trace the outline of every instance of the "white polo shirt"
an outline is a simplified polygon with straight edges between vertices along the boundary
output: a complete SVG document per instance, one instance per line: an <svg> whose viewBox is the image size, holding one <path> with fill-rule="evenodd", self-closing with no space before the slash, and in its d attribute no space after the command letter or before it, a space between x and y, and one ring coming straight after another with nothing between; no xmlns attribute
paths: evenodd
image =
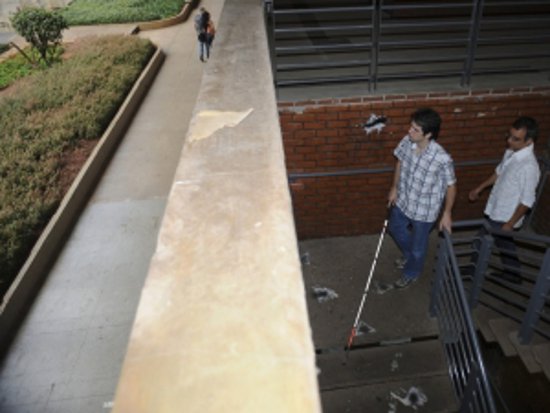
<svg viewBox="0 0 550 413"><path fill-rule="evenodd" d="M530 208L535 203L537 185L540 177L540 171L538 162L534 153L534 144L530 145L516 152L507 149L501 162L496 169L497 179L490 194L485 210L485 214L494 221L507 222L512 216L519 204L522 204ZM515 224L514 228L519 228L523 222L523 217Z"/></svg>

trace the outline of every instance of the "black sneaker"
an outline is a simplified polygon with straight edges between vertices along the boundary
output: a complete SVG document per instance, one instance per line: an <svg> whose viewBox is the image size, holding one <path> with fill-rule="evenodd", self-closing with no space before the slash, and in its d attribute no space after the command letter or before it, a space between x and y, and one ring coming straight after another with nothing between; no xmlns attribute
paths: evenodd
<svg viewBox="0 0 550 413"><path fill-rule="evenodd" d="M417 281L417 277L412 278L408 278L404 276L401 276L394 284L395 288L400 289L406 288L412 284Z"/></svg>

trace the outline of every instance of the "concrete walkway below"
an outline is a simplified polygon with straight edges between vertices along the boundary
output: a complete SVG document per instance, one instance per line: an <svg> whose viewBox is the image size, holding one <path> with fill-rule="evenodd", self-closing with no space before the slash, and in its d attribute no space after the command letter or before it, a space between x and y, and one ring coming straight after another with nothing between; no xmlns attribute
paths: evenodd
<svg viewBox="0 0 550 413"><path fill-rule="evenodd" d="M204 65L197 58L195 36L192 21L173 27L139 34L149 38L166 52L166 60L109 166L79 220L32 307L0 368L0 411L4 413L80 413L110 411L141 290L157 240L157 234L174 173L200 86ZM214 22L218 20L224 1L207 1L201 3L211 12ZM78 35L94 33L87 28L68 32L66 37L69 41ZM128 26L122 25L109 30L127 32ZM105 34L105 28L99 27L94 34Z"/></svg>

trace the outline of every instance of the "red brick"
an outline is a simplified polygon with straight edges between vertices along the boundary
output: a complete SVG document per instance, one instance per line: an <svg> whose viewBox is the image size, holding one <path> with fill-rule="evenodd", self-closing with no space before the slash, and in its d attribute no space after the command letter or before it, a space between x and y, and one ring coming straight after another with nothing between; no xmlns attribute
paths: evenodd
<svg viewBox="0 0 550 413"><path fill-rule="evenodd" d="M326 122L305 122L304 125L304 129L322 129L326 126L325 123Z"/></svg>
<svg viewBox="0 0 550 413"><path fill-rule="evenodd" d="M295 132L294 133L294 138L300 139L303 138L312 138L316 136L316 131L314 130L299 130Z"/></svg>
<svg viewBox="0 0 550 413"><path fill-rule="evenodd" d="M281 129L283 129L285 131L291 131L301 129L303 129L303 124L299 122L282 122L281 125Z"/></svg>

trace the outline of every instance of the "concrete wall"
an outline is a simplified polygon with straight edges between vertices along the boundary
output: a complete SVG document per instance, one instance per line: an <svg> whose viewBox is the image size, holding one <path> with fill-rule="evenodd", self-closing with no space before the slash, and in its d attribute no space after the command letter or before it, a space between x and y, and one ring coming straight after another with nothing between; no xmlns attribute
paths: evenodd
<svg viewBox="0 0 550 413"><path fill-rule="evenodd" d="M313 238L370 233L378 231L386 213L386 197L391 182L394 164L393 149L408 130L411 113L418 107L429 106L439 111L443 119L439 141L450 153L455 161L459 192L454 214L455 219L481 218L488 191L484 192L484 198L473 204L467 201L468 192L492 173L506 146L504 135L518 115L534 116L540 123L539 154L550 137L550 87L422 94L370 96L345 99L333 99L285 103L279 103L280 120L283 133L287 167L291 180L291 185L297 229L299 238ZM387 126L379 133L375 132L367 135L362 126L372 113L388 117ZM341 172L342 176L313 176L327 172Z"/></svg>
<svg viewBox="0 0 550 413"><path fill-rule="evenodd" d="M206 65L200 93L175 176L159 235L158 243L141 297L114 404L114 413L167 412L200 412L303 413L320 411L314 351L308 317L284 161L284 156L262 14L262 2L255 0L225 0L212 57Z"/></svg>

